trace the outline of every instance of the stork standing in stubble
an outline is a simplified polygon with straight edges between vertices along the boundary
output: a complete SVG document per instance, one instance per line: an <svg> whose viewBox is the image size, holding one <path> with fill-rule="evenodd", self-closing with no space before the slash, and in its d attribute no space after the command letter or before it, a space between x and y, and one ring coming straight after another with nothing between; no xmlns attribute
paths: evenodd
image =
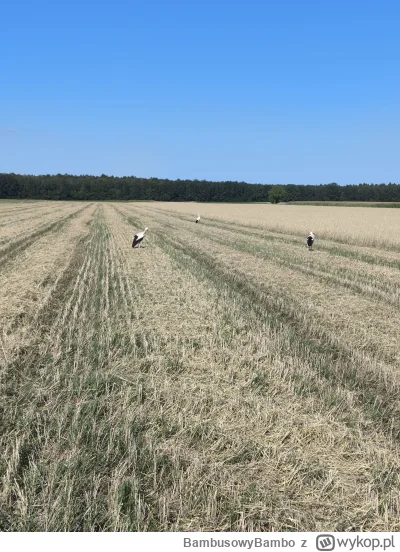
<svg viewBox="0 0 400 552"><path fill-rule="evenodd" d="M313 250L313 245L315 237L314 233L311 230L307 238L307 242L308 248L309 250Z"/></svg>
<svg viewBox="0 0 400 552"><path fill-rule="evenodd" d="M199 213L196 219L196 223L199 223L200 219L200 216Z"/></svg>
<svg viewBox="0 0 400 552"><path fill-rule="evenodd" d="M143 241L147 232L148 228L146 227L144 231L138 233L134 236L132 244L132 248L136 248L138 247L140 248Z"/></svg>

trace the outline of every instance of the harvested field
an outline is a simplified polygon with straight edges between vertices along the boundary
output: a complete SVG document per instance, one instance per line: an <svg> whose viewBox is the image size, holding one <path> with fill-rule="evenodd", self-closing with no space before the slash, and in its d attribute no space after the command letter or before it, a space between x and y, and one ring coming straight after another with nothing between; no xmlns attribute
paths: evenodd
<svg viewBox="0 0 400 552"><path fill-rule="evenodd" d="M397 210L306 206L172 204L168 203L0 203L0 369L0 477L0 531L400 531L400 350L398 342L400 323L400 215ZM142 248L131 250L131 235L147 226L150 230ZM311 229L317 236L314 252L307 251L305 237ZM200 224L193 223L198 212L202 218Z"/></svg>

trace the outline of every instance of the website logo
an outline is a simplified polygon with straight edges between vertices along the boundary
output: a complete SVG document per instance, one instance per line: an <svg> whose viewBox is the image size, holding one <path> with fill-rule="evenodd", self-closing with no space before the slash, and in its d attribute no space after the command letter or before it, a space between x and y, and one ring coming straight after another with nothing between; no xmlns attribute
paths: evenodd
<svg viewBox="0 0 400 552"><path fill-rule="evenodd" d="M335 546L335 539L334 535L330 534L321 534L316 537L316 549L322 552L329 552L334 550Z"/></svg>

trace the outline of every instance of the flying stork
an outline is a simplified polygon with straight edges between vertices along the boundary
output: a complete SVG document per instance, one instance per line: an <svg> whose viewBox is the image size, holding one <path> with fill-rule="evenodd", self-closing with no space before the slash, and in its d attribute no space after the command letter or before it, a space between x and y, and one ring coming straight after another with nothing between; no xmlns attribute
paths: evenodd
<svg viewBox="0 0 400 552"><path fill-rule="evenodd" d="M146 227L144 231L137 233L133 238L132 244L132 248L140 247L142 242L144 239L148 228Z"/></svg>
<svg viewBox="0 0 400 552"><path fill-rule="evenodd" d="M313 245L315 237L314 233L311 230L307 238L307 242L308 248L309 250L313 250Z"/></svg>
<svg viewBox="0 0 400 552"><path fill-rule="evenodd" d="M199 223L200 219L200 215L198 213L198 217L196 219L196 223Z"/></svg>

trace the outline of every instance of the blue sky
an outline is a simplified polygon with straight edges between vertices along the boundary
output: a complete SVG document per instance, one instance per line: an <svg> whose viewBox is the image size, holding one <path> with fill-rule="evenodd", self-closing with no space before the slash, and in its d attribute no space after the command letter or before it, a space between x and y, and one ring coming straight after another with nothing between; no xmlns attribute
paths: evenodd
<svg viewBox="0 0 400 552"><path fill-rule="evenodd" d="M177 1L3 0L0 4L1 37L0 62L0 171L28 174L54 173L128 175L167 178L190 178L271 183L318 183L400 182L400 3L396 0L318 0L193 0Z"/></svg>

